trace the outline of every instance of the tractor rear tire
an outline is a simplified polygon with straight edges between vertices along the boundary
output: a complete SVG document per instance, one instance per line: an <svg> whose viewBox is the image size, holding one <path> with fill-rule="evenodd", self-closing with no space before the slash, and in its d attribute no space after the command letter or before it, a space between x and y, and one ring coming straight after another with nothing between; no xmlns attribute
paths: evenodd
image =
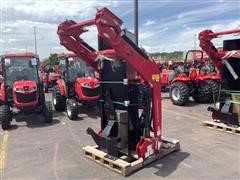
<svg viewBox="0 0 240 180"><path fill-rule="evenodd" d="M208 83L210 87L211 97L210 102L216 102L218 98L219 92L219 85L216 81L212 80L207 80L207 84Z"/></svg>
<svg viewBox="0 0 240 180"><path fill-rule="evenodd" d="M56 86L53 88L52 95L52 99L53 105L55 110L60 112L65 110L66 106L66 98L60 94L60 91L58 86Z"/></svg>
<svg viewBox="0 0 240 180"><path fill-rule="evenodd" d="M68 99L66 105L67 115L70 120L76 120L78 116L78 107L77 102L73 99Z"/></svg>
<svg viewBox="0 0 240 180"><path fill-rule="evenodd" d="M8 105L1 105L0 108L0 117L1 125L3 130L7 130L11 128L12 114L11 116L10 106Z"/></svg>
<svg viewBox="0 0 240 180"><path fill-rule="evenodd" d="M44 122L47 123L52 123L53 119L53 113L52 106L51 102L45 102L44 113L43 111L44 115Z"/></svg>
<svg viewBox="0 0 240 180"><path fill-rule="evenodd" d="M171 85L170 90L170 98L173 104L181 106L185 105L188 102L190 94L189 92L189 88L187 84L182 82L178 82L180 81L176 82L175 82Z"/></svg>
<svg viewBox="0 0 240 180"><path fill-rule="evenodd" d="M195 91L192 96L195 102L200 103L206 103L210 102L211 98L211 93L210 86L207 81L208 80L204 80L200 82L200 86L199 86L198 90Z"/></svg>

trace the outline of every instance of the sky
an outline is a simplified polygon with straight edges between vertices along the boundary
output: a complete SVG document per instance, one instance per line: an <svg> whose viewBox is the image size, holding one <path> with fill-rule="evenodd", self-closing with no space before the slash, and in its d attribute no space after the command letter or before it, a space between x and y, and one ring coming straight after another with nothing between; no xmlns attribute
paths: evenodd
<svg viewBox="0 0 240 180"><path fill-rule="evenodd" d="M65 48L61 46L56 32L58 24L68 19L78 22L95 17L96 9L104 6L107 7L123 20L124 24L123 27L133 32L134 26L134 0L70 0L66 1L60 0L0 0L0 53L13 52L23 52L30 51L34 52L34 35L33 27L36 26L37 38L37 50L41 59L48 57L50 53L56 53L67 52ZM195 48L194 43L196 35L204 29L210 29L214 31L221 31L231 29L240 28L240 0L139 0L139 45L143 46L148 52L162 52L185 51ZM97 46L97 33L95 28L90 28L90 31L83 36L89 44L96 48ZM218 39L213 42L218 46L222 46L222 39ZM198 48L198 41L196 41L196 47ZM233 38L237 38L235 35Z"/></svg>

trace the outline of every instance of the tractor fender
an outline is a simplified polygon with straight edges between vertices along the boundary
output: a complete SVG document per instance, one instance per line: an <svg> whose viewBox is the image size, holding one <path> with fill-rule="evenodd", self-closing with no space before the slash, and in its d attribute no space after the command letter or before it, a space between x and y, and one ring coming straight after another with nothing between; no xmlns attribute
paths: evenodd
<svg viewBox="0 0 240 180"><path fill-rule="evenodd" d="M184 76L180 77L176 77L172 80L171 84L172 84L178 81L183 82L189 82L190 80L190 78L186 76L187 77L182 77Z"/></svg>
<svg viewBox="0 0 240 180"><path fill-rule="evenodd" d="M5 86L6 85L2 84L0 86L0 101L5 101L6 99L5 90Z"/></svg>
<svg viewBox="0 0 240 180"><path fill-rule="evenodd" d="M66 96L66 91L67 93L66 88L66 86L64 80L60 79L58 79L57 82L56 82L59 88L60 93L62 96Z"/></svg>
<svg viewBox="0 0 240 180"><path fill-rule="evenodd" d="M218 75L216 74L212 74L210 75L212 80L220 80L222 78Z"/></svg>
<svg viewBox="0 0 240 180"><path fill-rule="evenodd" d="M198 78L197 79L201 81L206 80L211 80L213 78L211 76L207 75L205 76L198 76Z"/></svg>

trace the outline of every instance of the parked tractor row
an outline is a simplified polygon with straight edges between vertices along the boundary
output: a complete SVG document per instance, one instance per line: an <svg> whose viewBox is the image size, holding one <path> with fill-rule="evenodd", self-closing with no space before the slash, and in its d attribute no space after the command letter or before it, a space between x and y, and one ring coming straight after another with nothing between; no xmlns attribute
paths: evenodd
<svg viewBox="0 0 240 180"><path fill-rule="evenodd" d="M219 107L209 107L213 114L213 119L232 125L239 126L239 113L235 106L239 101L235 96L240 94L239 52L240 48L239 40L224 41L223 51L218 51L210 41L219 35L240 32L240 30L223 33L214 33L210 31L203 31L199 36L201 48L206 51L221 75L216 74L203 59L203 51L197 51L201 54L200 58L188 62L188 56L191 51L187 53L184 62L175 62L167 69L162 69L162 74L153 59L134 43L130 32L122 28L123 21L105 7L97 10L95 18L78 23L71 20L67 20L59 24L57 32L61 45L75 53L58 54L59 65L54 69L47 68L40 77L38 67L39 60L37 55L31 53L7 54L1 55L1 63L3 79L0 88L0 121L4 130L10 129L13 116L21 113L25 115L34 113L43 115L45 123L52 123L53 117L52 104L56 111L65 111L70 120L76 120L81 106L98 101L100 109L101 125L97 133L90 127L86 130L98 146L97 150L107 154L101 159L94 155L93 159L99 162L108 162L109 160L112 167L115 160L119 159L129 164L139 160L144 161L144 165L172 152L180 149L179 141L172 141L163 138L162 119L161 86L169 92L172 103L176 105L185 105L191 96L197 102L203 103L219 101ZM96 26L98 33L98 50L94 49L83 40L83 34L88 26ZM48 92L48 87L52 87L52 102L46 102L44 92ZM100 73L97 79L95 72ZM222 96L223 92L228 96ZM233 50L237 52L226 52Z"/></svg>
<svg viewBox="0 0 240 180"><path fill-rule="evenodd" d="M58 56L60 62L58 66L54 69L50 67L44 69L44 71L39 73L38 67L39 61L38 56L33 53L10 53L1 55L1 65L2 71L1 75L0 98L0 120L2 129L6 130L11 128L11 122L15 115L20 114L28 115L29 114L41 114L44 118L44 123L52 123L52 103L56 111L64 111L66 109L69 119L74 120L77 118L79 106L82 105L88 104L99 99L99 85L98 81L95 77L94 71L89 67L87 71L86 64L82 61L74 54L62 54ZM52 90L53 98L52 102L45 102L44 90L46 93L51 86Z"/></svg>

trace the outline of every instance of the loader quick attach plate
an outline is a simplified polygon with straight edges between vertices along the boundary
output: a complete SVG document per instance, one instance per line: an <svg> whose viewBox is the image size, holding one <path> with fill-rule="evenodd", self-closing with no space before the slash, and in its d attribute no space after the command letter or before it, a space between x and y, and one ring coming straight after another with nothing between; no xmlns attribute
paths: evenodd
<svg viewBox="0 0 240 180"><path fill-rule="evenodd" d="M164 137L162 141L163 143L162 151L156 156L155 154L150 156L144 160L141 158L134 157L130 158L128 156L124 155L119 158L113 158L115 159L108 158L108 156L106 152L100 150L97 146L87 146L83 147L83 150L84 156L103 166L124 176L127 176L145 166L151 163L164 157L173 152L180 150L180 144L179 140L173 140L165 138Z"/></svg>

